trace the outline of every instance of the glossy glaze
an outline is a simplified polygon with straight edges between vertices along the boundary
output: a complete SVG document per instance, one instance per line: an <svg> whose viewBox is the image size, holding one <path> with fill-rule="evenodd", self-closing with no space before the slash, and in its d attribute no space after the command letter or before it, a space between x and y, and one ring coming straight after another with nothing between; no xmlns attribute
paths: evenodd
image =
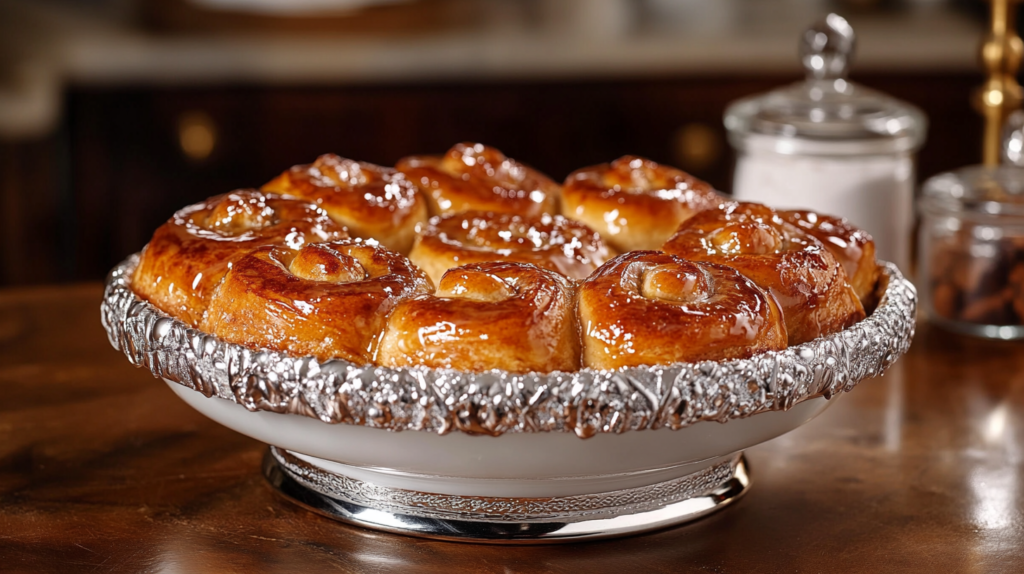
<svg viewBox="0 0 1024 574"><path fill-rule="evenodd" d="M560 273L572 279L584 279L611 256L600 236L587 226L557 215L542 215L535 217L472 211L432 218L429 223L421 228L409 258L425 271L436 283L447 270L471 263L494 261L512 261L531 264Z"/></svg>
<svg viewBox="0 0 1024 574"><path fill-rule="evenodd" d="M263 186L262 190L291 195L314 203L321 207L336 221L345 226L353 237L376 239L387 248L407 254L413 242L416 225L425 221L427 217L426 201L411 183L394 169L340 157L334 154L324 154L311 164L294 166Z"/></svg>
<svg viewBox="0 0 1024 574"><path fill-rule="evenodd" d="M573 371L579 367L579 339L574 306L574 289L572 283L560 274L528 264L509 262L493 262L465 266L447 271L439 283L435 294L418 296L399 303L391 315L380 346L378 360L381 365L395 367L416 365L472 371L502 369L513 372Z"/></svg>
<svg viewBox="0 0 1024 574"><path fill-rule="evenodd" d="M342 357L362 364L373 361L385 314L404 297L430 291L419 287L418 265L437 284L448 270L472 263L521 262L562 274L570 280L585 280L613 253L600 234L578 221L551 213L557 206L561 188L539 173L482 144L463 143L439 157L406 157L395 170L326 154L312 164L293 167L264 186L290 195L251 191L237 192L186 208L156 232L135 276L139 293L170 314L237 343L329 358ZM683 172L631 155L611 163L579 170L567 178L566 212L594 223L624 249L658 242L682 219L683 223L663 249L686 258L732 266L772 294L782 308L790 345L842 329L864 317L863 307L831 250L838 249L843 264L868 270L854 276L867 301L875 282L871 239L844 221L807 212L786 212L792 224L766 206L725 202L708 185ZM643 351L614 338L625 332L593 332L611 358L565 359L561 346L549 356L534 351L501 360L501 352L449 360L439 348L404 346L393 354L406 366L414 355L430 366L468 365L469 371L513 365L512 369L564 369L571 365L624 365L743 356L742 345L720 336L695 355L654 345ZM347 252L302 248L305 244L346 238L351 230L370 243L409 249L412 263L391 252L405 287L370 292L362 311L317 292L327 284L344 293L377 279L364 269L366 262ZM496 283L478 278L439 298L492 306L464 308L469 323L501 322L492 315L496 305L520 300L524 293L499 291L518 283L509 275ZM656 268L643 274L631 291L682 308L694 302L679 295L695 285L701 300L714 290L693 278ZM210 296L228 271L245 256L245 267L235 270L218 303L216 317L206 317ZM679 323L645 317L650 331L675 329ZM579 310L590 321L616 323L613 310L606 319L596 311ZM445 214L423 222L428 205ZM542 320L515 329L550 328ZM706 337L705 324L694 326L694 336ZM254 250L267 245L281 247L247 257ZM499 300L484 300L482 293L496 293Z"/></svg>
<svg viewBox="0 0 1024 574"><path fill-rule="evenodd" d="M517 214L527 216L537 216L543 213L556 214L560 189L559 185L543 174L506 156L497 149L478 143L461 143L454 146L442 156L411 156L403 159L395 166L426 195L428 199L432 216L474 210Z"/></svg>
<svg viewBox="0 0 1024 574"><path fill-rule="evenodd" d="M704 211L687 220L663 246L664 251L690 260L724 264L736 269L776 297L783 311L790 345L806 342L824 334L836 332L864 318L865 312L841 265L819 240L781 219L777 212L761 204L730 202L713 209Z"/></svg>
<svg viewBox="0 0 1024 574"><path fill-rule="evenodd" d="M579 286L579 317L582 330L584 367L611 369L619 367L744 358L760 352L785 348L787 339L781 312L775 300L735 270L721 265L691 262L668 254L651 251L633 251L614 258L599 269Z"/></svg>
<svg viewBox="0 0 1024 574"><path fill-rule="evenodd" d="M388 314L403 298L430 292L432 287L428 278L402 255L354 240L311 244L297 250L281 247L264 247L254 251L237 261L211 299L207 315L199 328L227 341L249 346L284 351L301 356L314 356L321 360L340 358L360 364L371 363Z"/></svg>
<svg viewBox="0 0 1024 574"><path fill-rule="evenodd" d="M819 240L843 266L849 281L861 300L867 307L878 278L879 271L875 258L875 243L871 235L855 226L846 219L805 210L779 211L780 217L785 221L798 227Z"/></svg>
<svg viewBox="0 0 1024 574"><path fill-rule="evenodd" d="M612 162L581 169L569 175L563 186L562 214L567 217L583 222L599 232L611 246L621 252L658 249L682 222L696 213L719 204L722 200L708 184L680 170L635 156L624 156Z"/></svg>
<svg viewBox="0 0 1024 574"><path fill-rule="evenodd" d="M234 262L252 250L264 245L280 245L298 249L307 243L347 238L346 230L332 221L325 212L310 203L252 190L241 190L211 198L178 211L171 219L157 230L144 250L133 280L133 287L138 295L148 300L162 310L196 327L202 321L210 296Z"/></svg>

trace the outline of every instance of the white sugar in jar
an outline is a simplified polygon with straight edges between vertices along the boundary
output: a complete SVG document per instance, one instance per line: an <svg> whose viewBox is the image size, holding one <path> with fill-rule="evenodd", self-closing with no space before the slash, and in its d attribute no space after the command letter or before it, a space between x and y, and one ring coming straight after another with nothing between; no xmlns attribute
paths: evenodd
<svg viewBox="0 0 1024 574"><path fill-rule="evenodd" d="M922 112L913 106L844 79L854 44L853 32L844 19L833 14L803 33L800 52L808 75L806 80L774 91L734 102L727 108L725 122L731 143L738 152L732 193L736 199L761 202L777 208L806 209L844 217L874 236L878 258L896 263L902 270L909 271L915 179L915 154L924 140L927 122Z"/></svg>
<svg viewBox="0 0 1024 574"><path fill-rule="evenodd" d="M734 178L734 194L737 199L763 202L778 208L802 208L843 216L872 235L876 242L878 258L895 263L906 272L910 258L910 236L913 223L914 159L910 153L855 156L822 156L788 155L766 151L759 153L745 153L738 158Z"/></svg>

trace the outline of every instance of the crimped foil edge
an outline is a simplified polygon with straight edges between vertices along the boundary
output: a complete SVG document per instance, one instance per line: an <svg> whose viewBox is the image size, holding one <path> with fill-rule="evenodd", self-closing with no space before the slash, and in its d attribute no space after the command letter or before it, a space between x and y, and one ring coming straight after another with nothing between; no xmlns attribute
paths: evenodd
<svg viewBox="0 0 1024 574"><path fill-rule="evenodd" d="M340 359L324 362L275 351L251 349L223 341L174 319L135 295L129 284L139 256L134 254L114 268L107 278L100 316L112 345L123 352L132 364L211 397L234 401L247 409L308 416L332 424L342 423L398 431L423 431L443 434L453 431L494 435L528 432L572 432L583 439L598 434L662 428L680 429L702 421L726 422L768 411L788 410L801 401L818 396L829 398L852 389L859 381L880 375L909 349L914 333L917 302L916 290L894 264L882 262L884 289L878 306L869 317L846 330L803 344L741 360L570 372L517 374L496 370L474 373L418 367L396 368L356 365Z"/></svg>

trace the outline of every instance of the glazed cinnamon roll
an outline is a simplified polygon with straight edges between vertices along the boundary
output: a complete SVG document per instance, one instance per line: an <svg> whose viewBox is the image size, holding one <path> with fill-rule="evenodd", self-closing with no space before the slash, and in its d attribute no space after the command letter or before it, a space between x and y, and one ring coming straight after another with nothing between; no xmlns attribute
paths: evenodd
<svg viewBox="0 0 1024 574"><path fill-rule="evenodd" d="M310 203L252 190L242 190L211 198L178 211L172 218L157 230L143 252L133 277L133 288L137 294L165 312L195 327L203 318L211 293L234 262L256 248L266 245L285 245L298 249L306 243L347 238L345 230L330 219L324 211Z"/></svg>
<svg viewBox="0 0 1024 574"><path fill-rule="evenodd" d="M403 256L382 247L352 240L310 244L298 250L282 246L260 248L236 262L212 297L207 315L200 328L227 341L252 347L277 350L324 360L339 358L359 364L370 364L390 310L406 297L431 292L430 280Z"/></svg>
<svg viewBox="0 0 1024 574"><path fill-rule="evenodd" d="M506 156L497 149L477 143L459 143L442 156L412 156L400 160L396 167L428 197L432 216L474 210L517 214L527 216L537 216L543 213L556 214L560 186L541 173Z"/></svg>
<svg viewBox="0 0 1024 574"><path fill-rule="evenodd" d="M865 312L857 295L849 284L843 267L821 242L794 225L787 223L772 209L760 204L729 202L714 209L701 212L685 222L663 247L664 251L690 260L724 264L737 270L774 295L782 309L791 346L842 330L864 318Z"/></svg>
<svg viewBox="0 0 1024 574"><path fill-rule="evenodd" d="M410 254L410 259L427 273L435 283L440 282L442 275L449 269L472 263L495 261L513 261L532 264L555 271L574 279L584 279L610 256L599 235L585 225L557 215L525 216L472 211L432 218L427 226L422 227Z"/></svg>
<svg viewBox="0 0 1024 574"><path fill-rule="evenodd" d="M612 162L581 169L569 175L564 184L562 199L562 212L565 216L582 222L599 232L612 247L621 252L658 249L683 221L700 211L716 206L722 200L710 185L677 169L635 156L624 156Z"/></svg>
<svg viewBox="0 0 1024 574"><path fill-rule="evenodd" d="M579 286L578 313L582 330L584 367L607 369L634 366L745 358L764 351L784 349L788 342L782 314L774 298L734 269L722 265L692 262L669 254L652 251L633 251L610 260Z"/></svg>
<svg viewBox="0 0 1024 574"><path fill-rule="evenodd" d="M470 371L501 369L518 373L531 372L570 371L579 368L579 339L574 310L574 295L572 283L560 274L528 264L509 262L492 262L465 266L445 272L434 295L423 295L400 302L391 315L378 352L378 364L389 367L422 366Z"/></svg>
<svg viewBox="0 0 1024 574"><path fill-rule="evenodd" d="M865 231L854 226L846 219L803 210L779 211L783 220L800 228L820 241L844 267L848 279L863 304L873 295L880 271L875 258L875 244L873 238Z"/></svg>
<svg viewBox="0 0 1024 574"><path fill-rule="evenodd" d="M294 166L263 186L262 190L285 194L312 202L323 208L335 221L345 226L354 237L376 240L386 247L401 253L408 253L414 239L416 225L427 220L426 201L406 178L394 169L340 157L334 154L324 154L311 164Z"/></svg>

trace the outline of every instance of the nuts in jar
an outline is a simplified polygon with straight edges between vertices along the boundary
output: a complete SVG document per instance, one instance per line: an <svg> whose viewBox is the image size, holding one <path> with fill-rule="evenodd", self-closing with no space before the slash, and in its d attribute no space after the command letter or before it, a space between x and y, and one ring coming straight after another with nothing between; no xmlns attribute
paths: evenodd
<svg viewBox="0 0 1024 574"><path fill-rule="evenodd" d="M1024 337L1024 169L1013 166L990 168L975 166L937 176L926 182L920 203L922 216L920 235L921 275L925 307L933 321L955 330L981 336L1006 339Z"/></svg>

